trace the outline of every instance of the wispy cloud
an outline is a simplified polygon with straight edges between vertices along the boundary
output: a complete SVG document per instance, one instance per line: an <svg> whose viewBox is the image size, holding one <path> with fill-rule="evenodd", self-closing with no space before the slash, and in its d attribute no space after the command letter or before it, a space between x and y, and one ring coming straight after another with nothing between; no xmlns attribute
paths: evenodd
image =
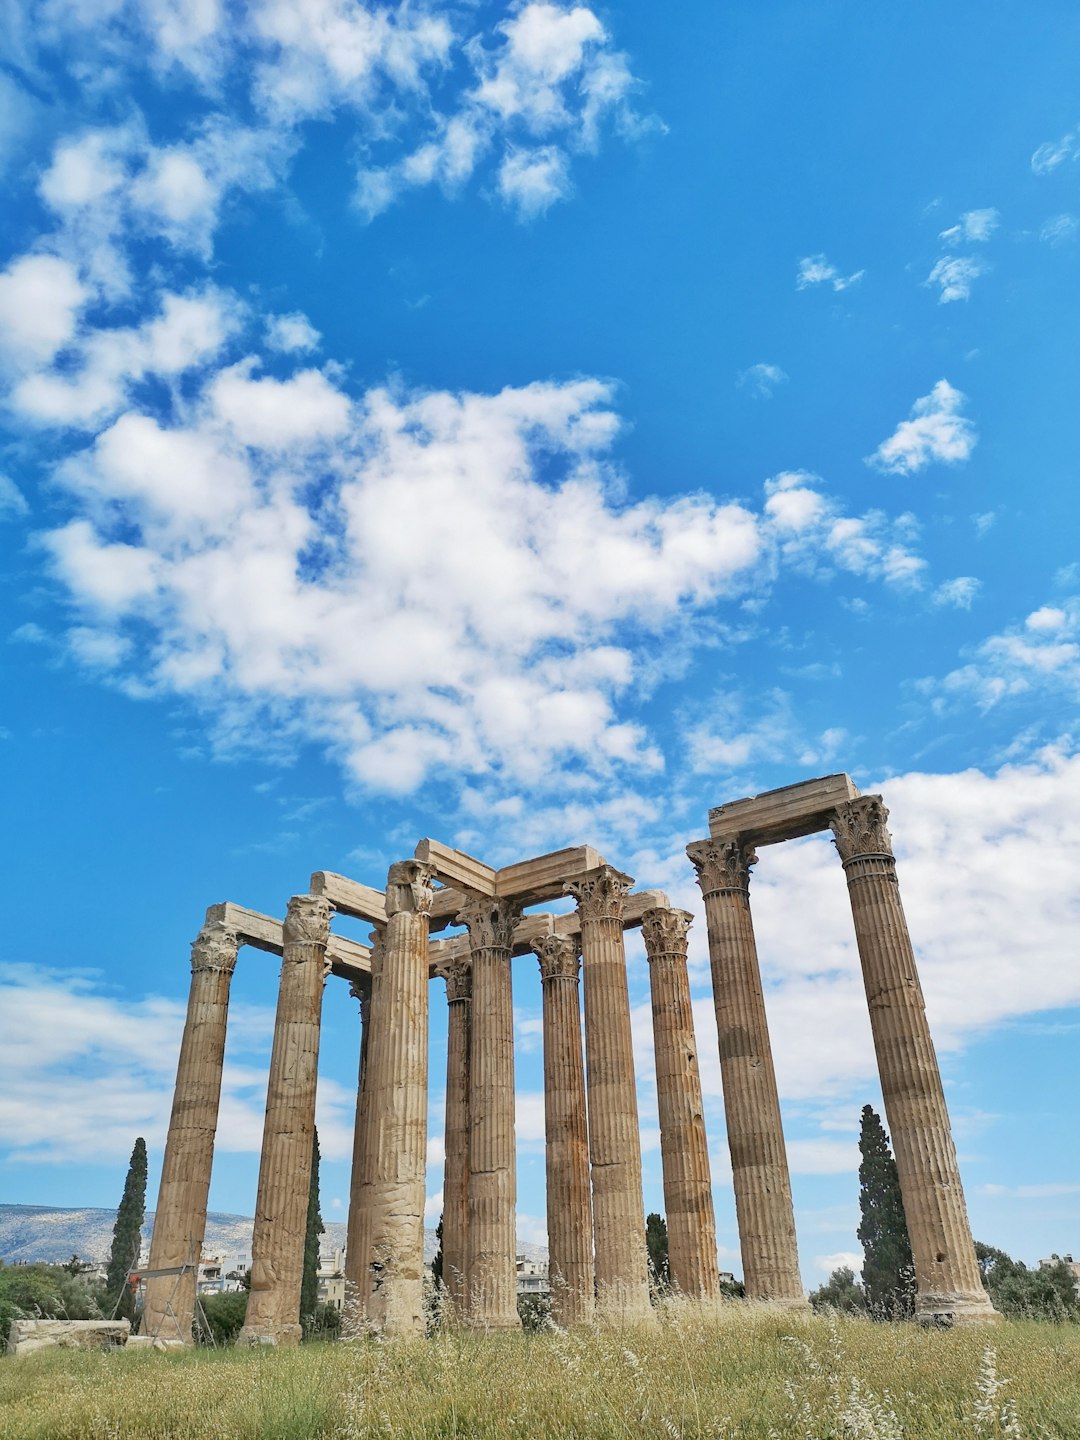
<svg viewBox="0 0 1080 1440"><path fill-rule="evenodd" d="M970 576L961 576L944 582L935 589L931 598L933 603L938 606L947 606L969 610L982 585L982 581Z"/></svg>
<svg viewBox="0 0 1080 1440"><path fill-rule="evenodd" d="M928 286L938 285L940 289L939 303L944 304L969 299L973 282L987 271L987 265L972 257L961 257L948 255L940 258L933 267L924 284Z"/></svg>
<svg viewBox="0 0 1080 1440"><path fill-rule="evenodd" d="M929 395L920 398L913 405L910 418L900 423L895 431L865 462L886 473L905 474L917 473L931 463L958 464L969 459L977 440L974 424L960 413L966 403L965 395L943 378L935 384Z"/></svg>
<svg viewBox="0 0 1080 1440"><path fill-rule="evenodd" d="M1053 692L1080 697L1080 597L1072 597L1057 604L1045 604L1021 621L987 638L975 650L970 660L938 681L922 681L924 692L932 695L939 710L960 700L973 701L985 711L1007 700Z"/></svg>
<svg viewBox="0 0 1080 1440"><path fill-rule="evenodd" d="M759 362L738 373L736 382L738 387L746 390L754 398L771 399L778 386L788 381L788 374L779 366L771 363Z"/></svg>
<svg viewBox="0 0 1080 1440"><path fill-rule="evenodd" d="M1064 162L1074 160L1080 155L1080 127L1067 133L1057 140L1042 143L1031 156L1031 168L1037 175L1048 175Z"/></svg>
<svg viewBox="0 0 1080 1440"><path fill-rule="evenodd" d="M798 263L796 288L803 289L822 284L828 285L838 293L855 284L863 278L865 270L861 269L846 276L822 254L804 257Z"/></svg>
<svg viewBox="0 0 1080 1440"><path fill-rule="evenodd" d="M957 244L963 242L985 242L996 231L1000 224L1000 212L995 208L989 207L970 211L963 214L958 222L940 233L940 238L951 244Z"/></svg>

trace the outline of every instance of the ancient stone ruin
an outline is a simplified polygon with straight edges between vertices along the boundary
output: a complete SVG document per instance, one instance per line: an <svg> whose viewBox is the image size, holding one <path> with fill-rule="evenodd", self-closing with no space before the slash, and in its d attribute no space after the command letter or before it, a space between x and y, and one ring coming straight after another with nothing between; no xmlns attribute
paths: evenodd
<svg viewBox="0 0 1080 1440"><path fill-rule="evenodd" d="M542 987L549 1263L556 1324L644 1319L650 1314L638 1116L623 932L640 925L649 961L664 1193L673 1284L686 1296L707 1301L717 1294L716 1229L686 958L690 918L657 890L641 890L587 845L496 869L433 840L421 840L412 859L391 865L384 891L326 871L312 875L308 893L291 898L284 923L230 903L211 906L192 950L192 980L146 1281L142 1334L190 1344L217 1122L230 985L240 945L282 955L252 1245L252 1280L242 1342L292 1345L300 1338L300 1295L323 992L328 975L346 980L361 1009L360 1061L345 1274L353 1304L376 1330L395 1337L423 1335L423 1224L427 1135L429 979L444 980L448 1007L443 1253L449 1301L462 1323L486 1329L515 1329L515 1143L511 956L535 953ZM746 1292L751 1300L803 1306L788 1165L749 901L749 877L756 847L831 829L845 869L885 1103L915 1262L918 1318L937 1323L978 1323L998 1318L981 1286L942 1087L898 887L882 798L860 795L848 776L835 774L713 809L709 837L686 847L705 901L728 1135ZM374 925L370 948L330 932L334 911ZM578 900L574 914L523 913L568 893ZM578 982L584 998L584 1056ZM465 933L436 938L454 924Z"/></svg>

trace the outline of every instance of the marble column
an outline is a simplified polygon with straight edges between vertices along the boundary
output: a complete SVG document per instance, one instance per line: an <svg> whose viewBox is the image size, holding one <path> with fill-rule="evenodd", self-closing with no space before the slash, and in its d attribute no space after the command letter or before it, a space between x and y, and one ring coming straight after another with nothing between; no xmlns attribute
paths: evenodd
<svg viewBox="0 0 1080 1440"><path fill-rule="evenodd" d="M516 1304L516 1203L515 1114L511 956L514 926L521 912L518 906L506 901L477 896L466 903L457 920L468 926L471 946L472 996L470 1051L468 1222L468 1319L476 1328L515 1329L520 1327Z"/></svg>
<svg viewBox="0 0 1080 1440"><path fill-rule="evenodd" d="M221 921L207 922L192 946L190 990L160 1184L149 1262L149 1269L170 1269L199 1264L203 1244L215 1136L217 1128L230 987L238 953L238 936ZM190 1345L196 1292L196 1271L147 1279L140 1333Z"/></svg>
<svg viewBox="0 0 1080 1440"><path fill-rule="evenodd" d="M698 1057L687 968L687 933L693 917L686 911L657 907L644 912L641 923L650 967L651 1000L665 1208L668 1233L670 1278L674 1290L696 1299L714 1299L718 1293L717 1240Z"/></svg>
<svg viewBox="0 0 1080 1440"><path fill-rule="evenodd" d="M307 1212L314 1139L315 1109L322 997L328 968L326 959L331 907L324 898L301 894L290 899L283 927L283 957L270 1067L252 1245L251 1285L244 1323L237 1344L297 1344L301 1338L300 1299Z"/></svg>
<svg viewBox="0 0 1080 1440"><path fill-rule="evenodd" d="M552 1320L562 1328L591 1320L594 1307L594 1272L585 1081L582 1047L579 989L580 947L577 938L553 933L538 940L535 946L542 976L547 1218Z"/></svg>
<svg viewBox="0 0 1080 1440"><path fill-rule="evenodd" d="M960 1324L983 1323L1000 1319L981 1283L943 1090L912 947L899 892L886 810L880 796L865 795L839 806L830 821L846 874L888 1125L892 1141L916 1273L916 1315L924 1321Z"/></svg>
<svg viewBox="0 0 1080 1440"><path fill-rule="evenodd" d="M578 901L582 943L587 1087L597 1304L601 1317L616 1322L648 1319L651 1314L645 1234L639 1125L622 920L625 895L633 883L631 878L605 865L568 887Z"/></svg>
<svg viewBox="0 0 1080 1440"><path fill-rule="evenodd" d="M448 1009L447 1074L445 1106L445 1144L442 1225L443 1279L446 1300L453 1315L460 1317L466 1315L468 1295L469 1180L470 1112L469 1105L472 984L471 962L468 957L459 957L440 967L446 986Z"/></svg>
<svg viewBox="0 0 1080 1440"><path fill-rule="evenodd" d="M687 846L705 902L726 1120L746 1293L748 1298L800 1306L806 1305L800 1277L789 1172L749 899L749 869L758 859L752 849L737 838L699 841Z"/></svg>
<svg viewBox="0 0 1080 1440"><path fill-rule="evenodd" d="M423 1229L426 1169L428 1058L428 923L432 901L433 868L416 860L391 865L386 886L387 919L380 977L373 998L369 1048L370 1090L367 1115L373 1133L362 1183L371 1207L370 1284L367 1313L374 1327L386 1335L401 1338L423 1337L426 1326L423 1304Z"/></svg>
<svg viewBox="0 0 1080 1440"><path fill-rule="evenodd" d="M370 1190L365 1190L363 1179L373 1133L369 1118L370 1103L369 1094L370 1069L369 1060L372 1005L381 967L382 934L377 929L371 937L371 975L350 986L350 993L359 1001L361 1030L359 1065L345 1259L345 1314L347 1338L356 1338L352 1331L366 1314L370 1288L370 1259L371 1231Z"/></svg>

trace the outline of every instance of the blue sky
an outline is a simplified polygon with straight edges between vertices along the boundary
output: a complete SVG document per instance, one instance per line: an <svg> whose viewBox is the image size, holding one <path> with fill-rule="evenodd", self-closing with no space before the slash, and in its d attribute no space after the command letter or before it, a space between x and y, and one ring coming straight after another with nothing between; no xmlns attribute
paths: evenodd
<svg viewBox="0 0 1080 1440"><path fill-rule="evenodd" d="M207 905L227 898L277 915L317 868L375 883L426 834L497 863L580 842L700 913L683 846L704 833L710 805L836 769L885 794L977 1235L1029 1259L1080 1246L1080 1173L1069 1133L1079 1012L1080 562L1075 519L1080 232L1079 18L1068 5L706 5L420 4L58 0L1 10L0 531L4 633L0 757L10 809L0 1031L0 1200L114 1205L136 1133L159 1165L187 980L187 948ZM808 1284L855 1250L858 1109L879 1099L840 866L822 839L765 851L752 885ZM251 1214L276 975L272 959L241 953L212 1205ZM357 1042L355 1005L336 982L327 988L320 1094L327 1218L343 1218ZM517 962L520 1233L542 1239L543 1175L538 973L528 958ZM691 954L723 1262L738 1266L702 919ZM645 962L636 943L629 954L649 1208L661 1207ZM443 1013L433 990L430 1212L438 1216Z"/></svg>

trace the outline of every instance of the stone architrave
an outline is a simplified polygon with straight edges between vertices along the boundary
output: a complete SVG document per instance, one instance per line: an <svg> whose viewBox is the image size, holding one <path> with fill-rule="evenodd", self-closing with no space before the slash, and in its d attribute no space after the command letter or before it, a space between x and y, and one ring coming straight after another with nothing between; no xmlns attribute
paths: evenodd
<svg viewBox="0 0 1080 1440"><path fill-rule="evenodd" d="M625 895L633 883L631 878L605 865L567 887L578 901L582 945L587 1087L597 1302L599 1315L616 1322L648 1319L651 1315L643 1201L640 1138L622 918Z"/></svg>
<svg viewBox="0 0 1080 1440"><path fill-rule="evenodd" d="M369 1258L371 1238L370 1211L366 1203L369 1197L362 1184L365 1162L365 1147L371 1144L371 1127L369 1121L368 1064L372 1002L381 966L382 936L375 930L371 943L371 974L351 983L349 992L359 1001L361 1033L359 1052L358 1080L345 1255L345 1315L348 1338L353 1338L353 1328L362 1315L366 1314L370 1277Z"/></svg>
<svg viewBox="0 0 1080 1440"><path fill-rule="evenodd" d="M201 1257L219 1107L230 988L239 946L238 934L220 922L208 922L192 945L191 982L150 1251L149 1269L156 1270L196 1267ZM145 1336L191 1344L196 1290L197 1267L178 1273L147 1278L140 1332Z"/></svg>
<svg viewBox="0 0 1080 1440"><path fill-rule="evenodd" d="M373 1325L385 1335L403 1338L422 1337L426 1331L423 1303L423 1230L426 1166L428 1059L428 925L433 899L431 865L407 860L389 867L385 903L387 917L381 974L373 1000L368 1058L370 1071L369 1123L373 1133L363 1180L371 1205L370 1289L366 1311Z"/></svg>
<svg viewBox="0 0 1080 1440"><path fill-rule="evenodd" d="M447 1074L445 1108L445 1144L442 1225L443 1281L448 1304L455 1315L464 1316L467 1310L468 1286L469 1184L470 1112L469 1108L472 981L471 963L468 957L459 957L439 967L445 981L448 1006Z"/></svg>
<svg viewBox="0 0 1080 1440"><path fill-rule="evenodd" d="M283 958L273 1039L252 1244L251 1284L244 1324L236 1343L293 1345L301 1340L300 1304L306 1224L314 1139L315 1109L322 998L328 969L326 955L332 906L322 896L302 895L291 897L283 927Z"/></svg>
<svg viewBox="0 0 1080 1440"><path fill-rule="evenodd" d="M800 1306L806 1303L801 1283L789 1171L749 899L749 870L758 857L737 838L697 841L686 847L705 901L726 1121L747 1298Z"/></svg>
<svg viewBox="0 0 1080 1440"><path fill-rule="evenodd" d="M879 795L865 795L838 806L830 821L847 879L887 1119L892 1140L916 1273L916 1317L930 1322L983 1323L1000 1319L983 1287L974 1249L944 1094L898 884L890 834L886 828L888 812Z"/></svg>
<svg viewBox="0 0 1080 1440"><path fill-rule="evenodd" d="M650 969L651 1000L665 1208L669 1242L670 1281L676 1291L696 1299L714 1299L718 1293L717 1241L700 1074L687 968L687 933L693 917L686 911L657 907L643 913L642 928Z"/></svg>
<svg viewBox="0 0 1080 1440"><path fill-rule="evenodd" d="M472 987L469 1079L468 1282L468 1317L470 1324L487 1329L520 1329L516 1300L516 1212L515 1111L511 958L514 927L521 911L509 901L477 896L467 901L457 919L469 929L471 953Z"/></svg>
<svg viewBox="0 0 1080 1440"><path fill-rule="evenodd" d="M591 1320L594 1307L594 1274L586 1101L579 992L580 946L577 937L552 933L537 940L536 951L542 976L547 1216L552 1321L564 1328Z"/></svg>

